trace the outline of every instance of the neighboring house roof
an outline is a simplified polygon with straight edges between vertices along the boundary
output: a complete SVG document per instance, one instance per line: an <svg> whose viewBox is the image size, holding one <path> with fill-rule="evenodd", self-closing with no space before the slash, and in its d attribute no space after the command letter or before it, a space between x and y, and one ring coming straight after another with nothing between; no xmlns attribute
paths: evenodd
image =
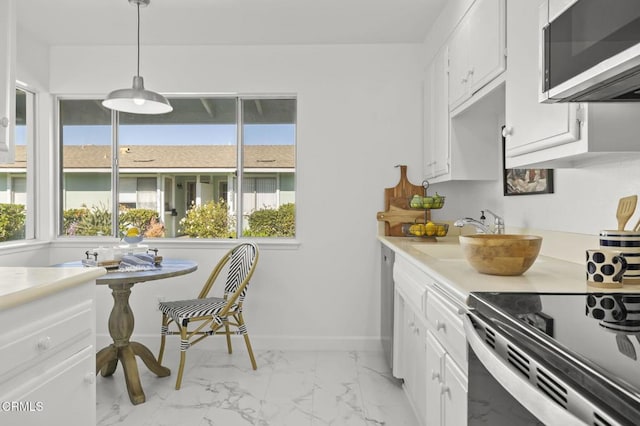
<svg viewBox="0 0 640 426"><path fill-rule="evenodd" d="M120 147L119 164L120 168L156 169L185 168L201 169L206 168L236 168L236 147L221 145L187 145L181 146L131 145ZM245 145L244 150L244 162L246 168L295 168L295 147L291 145ZM63 147L63 162L65 169L102 168L109 168L111 164L111 147L95 145L68 145ZM0 164L0 168L24 168L26 163L25 146L16 146L16 161L12 164Z"/></svg>

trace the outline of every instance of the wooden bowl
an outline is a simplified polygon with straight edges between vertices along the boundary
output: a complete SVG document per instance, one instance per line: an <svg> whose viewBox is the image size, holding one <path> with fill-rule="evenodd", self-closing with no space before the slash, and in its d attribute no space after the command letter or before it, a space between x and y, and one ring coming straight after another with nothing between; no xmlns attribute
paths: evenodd
<svg viewBox="0 0 640 426"><path fill-rule="evenodd" d="M537 258L541 247L542 237L530 235L506 234L475 234L459 237L460 245L466 259L478 272L491 275L512 276L520 275L527 271Z"/></svg>

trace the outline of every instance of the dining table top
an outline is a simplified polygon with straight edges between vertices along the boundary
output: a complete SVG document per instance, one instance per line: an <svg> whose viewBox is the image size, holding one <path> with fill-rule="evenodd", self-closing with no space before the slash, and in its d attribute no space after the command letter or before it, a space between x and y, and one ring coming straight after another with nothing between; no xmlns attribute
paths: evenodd
<svg viewBox="0 0 640 426"><path fill-rule="evenodd" d="M152 269L140 270L108 270L106 274L96 279L96 284L101 285L128 284L133 284L148 281L163 279L187 274L197 270L198 265L195 261L180 259L166 259L165 257L160 265ZM61 267L85 267L81 261L73 261L57 265Z"/></svg>

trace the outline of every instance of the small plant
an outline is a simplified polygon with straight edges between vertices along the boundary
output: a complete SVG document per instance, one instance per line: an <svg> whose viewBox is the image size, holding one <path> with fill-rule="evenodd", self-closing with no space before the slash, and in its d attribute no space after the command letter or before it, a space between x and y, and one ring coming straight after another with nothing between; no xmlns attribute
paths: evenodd
<svg viewBox="0 0 640 426"><path fill-rule="evenodd" d="M6 204L2 203L0 206L0 241L4 241L24 239L25 235L25 227L26 215L25 206L20 204Z"/></svg>
<svg viewBox="0 0 640 426"><path fill-rule="evenodd" d="M158 218L152 218L144 233L144 236L150 238L159 238L165 236L165 230L164 223L160 222Z"/></svg>
<svg viewBox="0 0 640 426"><path fill-rule="evenodd" d="M202 205L193 207L187 211L186 215L180 222L180 232L185 235L197 238L232 238L235 236L234 227L235 224L233 218L229 215L227 205L222 199L218 203L212 201Z"/></svg>

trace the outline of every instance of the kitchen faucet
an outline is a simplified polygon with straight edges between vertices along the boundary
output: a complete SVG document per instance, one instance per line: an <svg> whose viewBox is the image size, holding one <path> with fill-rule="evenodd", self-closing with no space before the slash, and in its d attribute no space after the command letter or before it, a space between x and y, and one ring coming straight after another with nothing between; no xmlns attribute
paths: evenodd
<svg viewBox="0 0 640 426"><path fill-rule="evenodd" d="M493 233L496 234L504 234L505 230L505 226L504 219L500 216L488 209L485 209L485 211L494 217L494 228Z"/></svg>
<svg viewBox="0 0 640 426"><path fill-rule="evenodd" d="M486 209L481 211L481 215L480 220L468 217L459 219L454 222L454 226L458 227L462 227L466 225L473 225L476 229L477 233L492 234L504 234L505 225L504 224L504 219L490 210ZM493 229L489 226L484 223L485 218L485 211L494 217L494 224Z"/></svg>

